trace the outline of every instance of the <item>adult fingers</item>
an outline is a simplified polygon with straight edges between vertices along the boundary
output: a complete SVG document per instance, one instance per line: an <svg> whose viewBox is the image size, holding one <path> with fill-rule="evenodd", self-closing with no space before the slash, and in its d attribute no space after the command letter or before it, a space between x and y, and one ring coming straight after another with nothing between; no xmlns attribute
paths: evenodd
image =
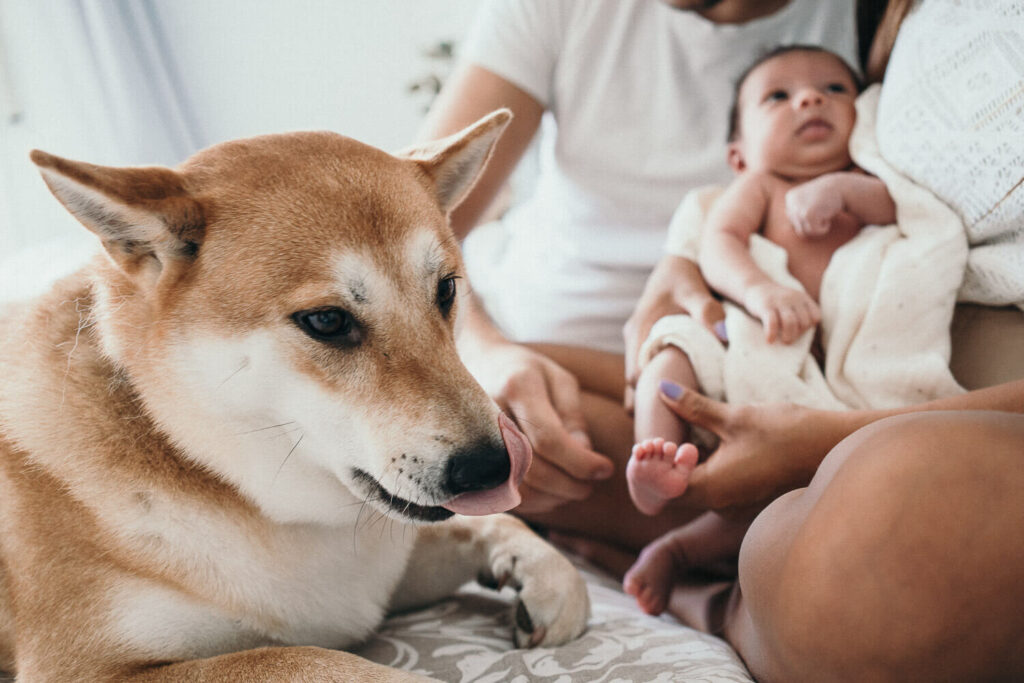
<svg viewBox="0 0 1024 683"><path fill-rule="evenodd" d="M727 342L725 323L725 310L721 302L714 298L709 296L703 301L698 310L697 317L700 322L723 342Z"/></svg>
<svg viewBox="0 0 1024 683"><path fill-rule="evenodd" d="M723 477L721 471L723 465L728 469L728 458L723 459L722 449L726 449L730 436L729 424L731 407L726 404L709 398L695 391L689 390L670 382L663 382L661 386L661 399L668 408L686 422L703 427L718 436L720 441L719 448L704 462L697 465L690 475L687 489L680 499L688 505L716 510L729 502L722 499L720 488L723 484L728 484L728 477Z"/></svg>
<svg viewBox="0 0 1024 683"><path fill-rule="evenodd" d="M633 415L635 407L635 388L631 384L627 384L624 390L623 407L629 415Z"/></svg>
<svg viewBox="0 0 1024 683"><path fill-rule="evenodd" d="M581 446L587 449L592 447L580 400L579 385L575 377L560 367L549 368L546 379L547 388L555 411L560 418L564 429Z"/></svg>
<svg viewBox="0 0 1024 683"><path fill-rule="evenodd" d="M669 409L686 422L706 428L722 439L726 435L728 405L705 396L697 391L689 390L674 382L663 380L660 386L660 397L662 401Z"/></svg>
<svg viewBox="0 0 1024 683"><path fill-rule="evenodd" d="M610 460L586 447L566 429L558 413L551 403L545 387L538 389L522 392L515 398L509 400L509 406L520 428L528 438L535 452L539 457L552 463L569 475L584 482L611 477L613 466Z"/></svg>
<svg viewBox="0 0 1024 683"><path fill-rule="evenodd" d="M592 486L568 475L560 469L542 458L535 457L527 474L524 481L530 488L540 494L557 499L562 502L585 500L592 492Z"/></svg>
<svg viewBox="0 0 1024 683"><path fill-rule="evenodd" d="M520 487L519 491L522 498L520 505L514 510L521 514L536 514L549 513L568 501L562 498L542 492L530 486L525 481Z"/></svg>
<svg viewBox="0 0 1024 683"><path fill-rule="evenodd" d="M627 320L623 330L624 348L624 366L627 388L634 386L639 374L638 363L638 355L640 347L650 330L650 326L638 319L636 313Z"/></svg>

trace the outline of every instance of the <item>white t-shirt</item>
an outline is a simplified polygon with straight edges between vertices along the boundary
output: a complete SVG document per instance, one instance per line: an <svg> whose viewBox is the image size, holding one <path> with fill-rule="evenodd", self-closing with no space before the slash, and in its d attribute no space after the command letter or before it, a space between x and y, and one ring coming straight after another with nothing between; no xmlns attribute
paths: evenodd
<svg viewBox="0 0 1024 683"><path fill-rule="evenodd" d="M681 198L693 187L731 179L725 158L728 110L737 76L765 51L780 44L803 43L823 45L856 65L855 0L793 0L773 15L740 25L717 25L692 12L675 10L656 0L490 0L484 4L464 48L463 59L496 73L531 94L549 110L542 125L539 176L534 194L503 217L501 228L481 229L467 241L466 254L471 282L497 324L512 339L572 344L613 351L622 351L621 329L662 251L666 227Z"/></svg>

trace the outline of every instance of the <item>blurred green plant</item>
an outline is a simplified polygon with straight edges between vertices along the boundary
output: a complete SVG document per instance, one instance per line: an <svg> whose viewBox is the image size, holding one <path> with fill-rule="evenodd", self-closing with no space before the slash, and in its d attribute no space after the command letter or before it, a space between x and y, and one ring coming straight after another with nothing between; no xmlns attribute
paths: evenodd
<svg viewBox="0 0 1024 683"><path fill-rule="evenodd" d="M444 82L450 74L455 58L455 42L451 40L442 40L422 50L422 55L436 64L437 68L411 82L407 86L407 91L414 96L425 98L426 102L422 107L425 114L430 108L443 86Z"/></svg>

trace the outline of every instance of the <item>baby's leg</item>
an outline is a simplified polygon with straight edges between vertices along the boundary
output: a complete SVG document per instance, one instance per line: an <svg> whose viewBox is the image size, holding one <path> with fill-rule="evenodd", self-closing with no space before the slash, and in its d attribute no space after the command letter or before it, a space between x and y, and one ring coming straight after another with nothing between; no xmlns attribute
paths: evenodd
<svg viewBox="0 0 1024 683"><path fill-rule="evenodd" d="M715 565L727 560L735 560L745 533L750 524L750 518L728 520L713 512L708 512L692 522L669 532L654 541L642 550L637 560L624 576L623 585L625 592L635 597L640 608L646 613L656 615L666 610L673 587L686 573L695 569L713 569Z"/></svg>
<svg viewBox="0 0 1024 683"><path fill-rule="evenodd" d="M682 443L689 437L689 427L662 402L659 396L661 382L667 380L696 391L697 381L688 357L677 347L667 346L656 354L642 372L636 387L634 431L637 442L634 446L626 471L630 494L637 508L648 515L657 514L667 501L680 495L685 491L690 473L696 464L699 453L694 445Z"/></svg>

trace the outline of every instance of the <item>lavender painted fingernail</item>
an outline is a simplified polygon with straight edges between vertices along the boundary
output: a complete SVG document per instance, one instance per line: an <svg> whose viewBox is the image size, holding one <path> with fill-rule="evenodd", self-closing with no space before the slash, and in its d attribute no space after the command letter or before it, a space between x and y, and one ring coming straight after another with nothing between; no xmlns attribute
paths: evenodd
<svg viewBox="0 0 1024 683"><path fill-rule="evenodd" d="M725 320L720 320L714 324L713 328L715 334L721 341L726 342L728 341L728 337L726 327Z"/></svg>
<svg viewBox="0 0 1024 683"><path fill-rule="evenodd" d="M678 400L684 391L683 387L676 383L669 380L661 380L659 387L663 394L672 400Z"/></svg>

